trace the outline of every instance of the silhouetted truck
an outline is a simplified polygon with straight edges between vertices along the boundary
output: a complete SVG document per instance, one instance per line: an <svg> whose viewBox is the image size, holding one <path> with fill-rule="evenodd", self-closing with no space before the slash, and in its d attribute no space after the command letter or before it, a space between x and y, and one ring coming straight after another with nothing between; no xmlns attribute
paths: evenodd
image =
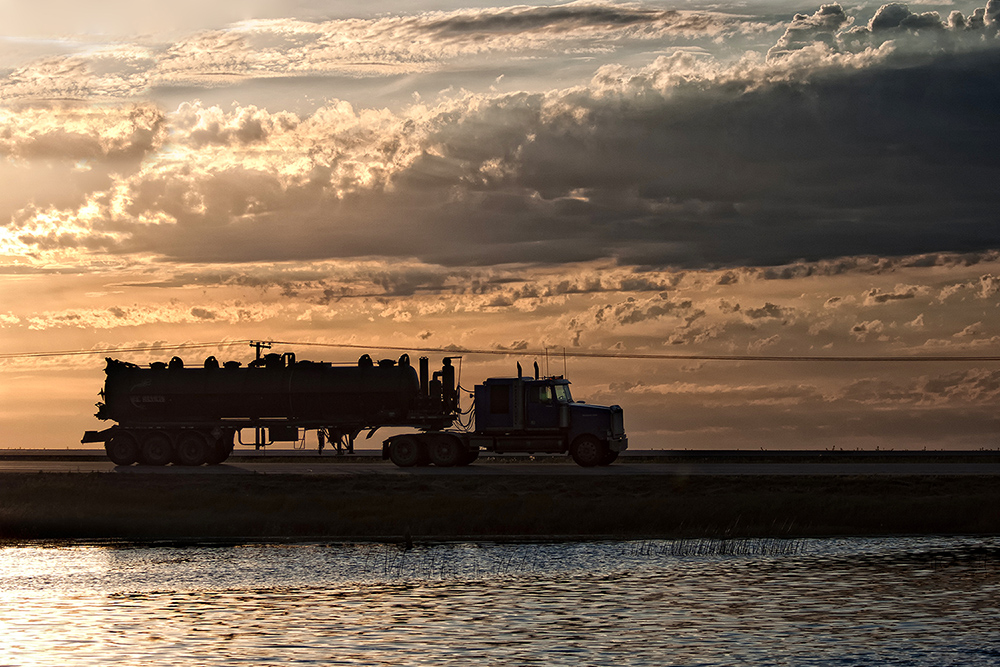
<svg viewBox="0 0 1000 667"><path fill-rule="evenodd" d="M558 377L526 378L518 377L488 379L474 389L474 419L476 428L472 431L434 430L392 436L383 442L383 456L404 467L432 463L439 466L462 465L475 459L481 450L499 453L569 453L579 465L586 467L611 464L627 447L622 408L616 405L608 407L573 401L568 380Z"/></svg>
<svg viewBox="0 0 1000 667"><path fill-rule="evenodd" d="M568 453L582 466L610 465L627 446L622 409L574 402L566 378L538 376L537 365L534 378L518 377L489 379L476 387L468 422L476 428L455 427L462 415L452 358L445 358L440 370L431 374L426 356L419 359L419 375L407 356L375 362L366 354L355 365L345 366L323 362L297 361L293 353L264 355L245 367L235 360L220 364L213 356L197 367L186 366L179 357L145 367L109 358L105 369L107 377L96 417L118 423L102 431L86 431L82 443L104 442L108 457L118 465L187 465L218 464L228 458L237 442L259 448L275 442L298 441L304 431L317 430L319 443L334 442L339 450L353 452L355 439L367 429L369 438L381 427L411 427L415 432L395 435L383 441L382 456L403 467L433 464L439 466L469 465L481 452ZM253 433L253 441L244 443L241 438L245 430Z"/></svg>

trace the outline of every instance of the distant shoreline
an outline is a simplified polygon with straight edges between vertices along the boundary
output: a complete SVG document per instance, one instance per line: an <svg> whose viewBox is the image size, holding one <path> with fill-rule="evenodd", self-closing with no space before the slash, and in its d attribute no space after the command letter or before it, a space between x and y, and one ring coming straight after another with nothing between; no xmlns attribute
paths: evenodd
<svg viewBox="0 0 1000 667"><path fill-rule="evenodd" d="M957 534L968 535L1000 534L1000 487L995 476L847 476L767 476L533 475L447 476L354 474L333 477L298 475L159 475L136 474L71 473L0 474L0 540L67 539L235 541L256 540L461 540L718 538Z"/></svg>

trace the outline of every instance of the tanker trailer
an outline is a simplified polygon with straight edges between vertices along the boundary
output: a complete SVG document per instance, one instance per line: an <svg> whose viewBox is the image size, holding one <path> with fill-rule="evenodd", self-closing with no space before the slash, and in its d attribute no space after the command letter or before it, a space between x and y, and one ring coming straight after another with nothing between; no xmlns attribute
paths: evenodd
<svg viewBox="0 0 1000 667"><path fill-rule="evenodd" d="M82 442L104 442L109 459L122 466L138 462L148 465L222 463L231 453L238 434L244 429L254 429L256 447L279 441L297 441L300 429L315 429L334 442L346 437L351 442L362 430L390 426L413 426L429 429L443 429L457 417L457 398L453 385L454 373L434 373L434 382L429 381L425 358L421 358L421 376L411 367L408 356L375 362L366 354L353 366L340 366L324 362L296 361L294 353L268 354L244 367L234 360L221 364L213 356L197 367L187 367L179 357L144 367L107 357L106 380L95 417L118 422L107 430L86 432ZM439 377L451 377L452 386L444 386Z"/></svg>

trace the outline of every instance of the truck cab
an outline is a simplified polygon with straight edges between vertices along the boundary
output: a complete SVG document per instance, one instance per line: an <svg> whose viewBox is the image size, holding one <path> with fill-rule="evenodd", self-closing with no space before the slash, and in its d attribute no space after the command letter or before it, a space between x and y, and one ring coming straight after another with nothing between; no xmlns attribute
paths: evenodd
<svg viewBox="0 0 1000 667"><path fill-rule="evenodd" d="M627 438L624 431L622 409L618 406L599 406L573 401L568 380L560 377L518 378L492 378L475 387L476 430L471 445L498 452L553 453L569 452L577 463L584 466L607 465L615 460L619 452L627 449Z"/></svg>

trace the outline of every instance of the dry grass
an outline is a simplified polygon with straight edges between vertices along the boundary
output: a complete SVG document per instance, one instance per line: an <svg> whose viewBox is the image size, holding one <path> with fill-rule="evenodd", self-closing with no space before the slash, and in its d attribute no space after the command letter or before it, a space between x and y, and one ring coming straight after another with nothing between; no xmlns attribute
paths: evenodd
<svg viewBox="0 0 1000 667"><path fill-rule="evenodd" d="M40 473L0 475L0 539L47 538L188 539L351 538L396 539L529 538L707 538L914 534L1000 534L1000 487L992 477L722 477L514 475L452 476L359 474L345 477L277 475L177 475Z"/></svg>

